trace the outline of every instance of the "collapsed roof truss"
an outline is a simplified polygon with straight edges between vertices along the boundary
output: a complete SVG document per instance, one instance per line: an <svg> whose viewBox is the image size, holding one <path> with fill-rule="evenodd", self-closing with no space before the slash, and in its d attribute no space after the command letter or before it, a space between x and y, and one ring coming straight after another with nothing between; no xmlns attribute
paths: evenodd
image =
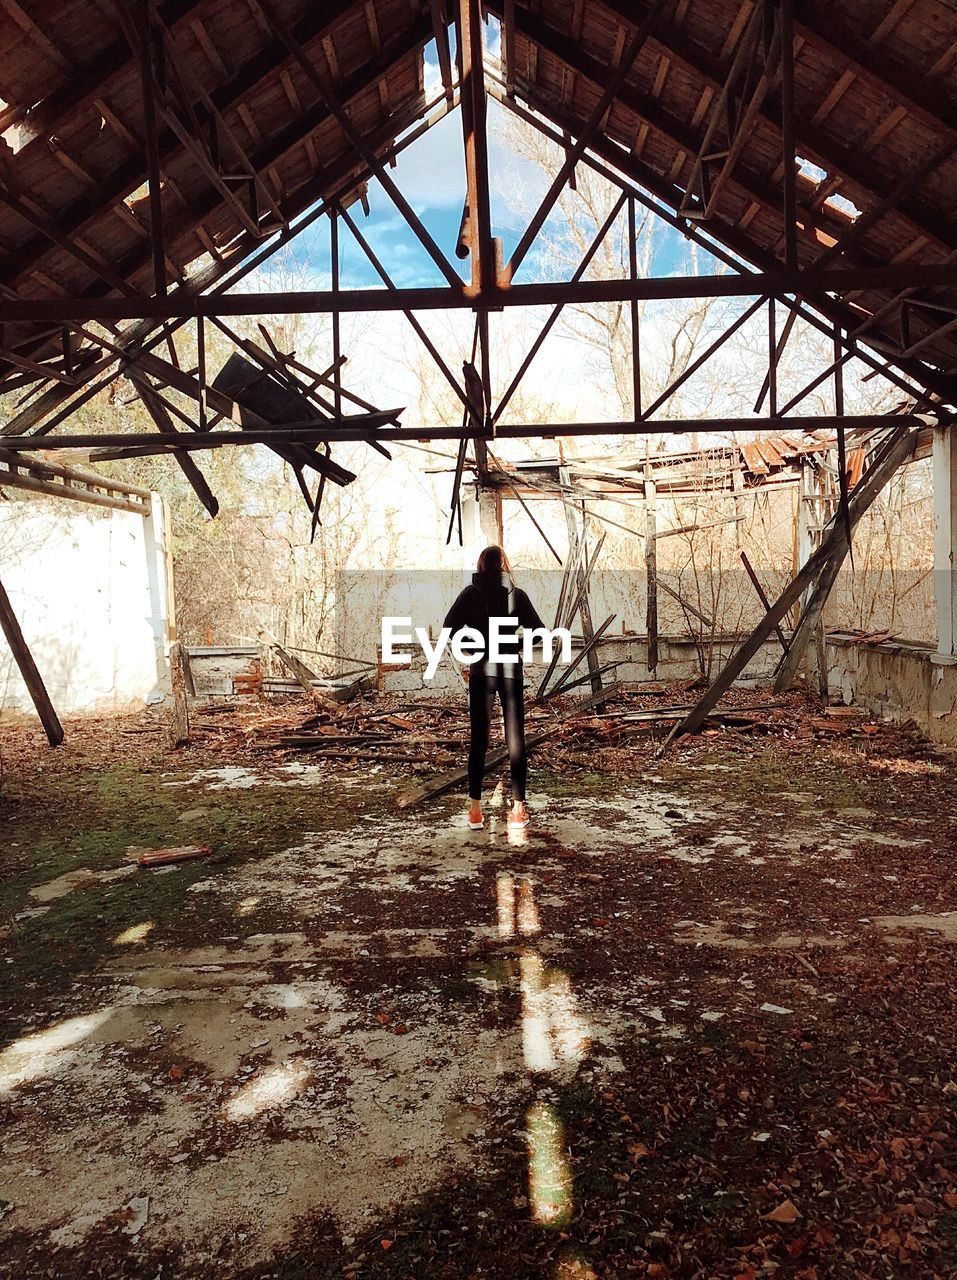
<svg viewBox="0 0 957 1280"><path fill-rule="evenodd" d="M8 452L37 447L36 435L68 448L57 428L119 372L133 371L161 437L129 440L126 452L171 452L181 460L209 436L206 368L198 370L198 420L170 421L169 373L145 358L190 318L320 311L333 317L334 365L323 375L332 401L312 400L315 417L283 426L313 452L342 438L378 442L403 435L393 412L345 417L338 318L345 311L393 309L405 312L464 406L462 428L413 427L408 435L460 438L459 480L468 439L486 476L485 439L533 432L500 421L515 386L565 305L621 299L632 312L635 406L630 424L551 424L549 433L647 430L684 380L641 406L636 303L651 297L738 296L755 299L695 363L693 372L752 314L768 309L768 372L760 401L774 426L826 378L838 389L845 362L857 357L946 422L957 393L957 117L952 89L957 17L941 0L918 0L888 15L882 4L731 0L598 0L339 0L319 7L295 0L55 0L40 7L0 0L0 20L9 37L0 56L0 253L0 390L26 392L24 405L0 429ZM569 282L524 283L513 278L577 164L589 164L621 187L618 209L633 231L639 202L733 268L732 274L699 278L640 279L633 252L627 278L584 280L587 261ZM508 263L502 263L492 231L486 112L491 96L564 147L561 168ZM395 154L455 106L461 105L467 186L460 250L471 259L466 281L423 225L388 171ZM305 227L325 215L348 224L387 287L267 294L236 293L235 285ZM370 249L348 207L375 177L445 280L435 289L398 289ZM546 303L553 314L510 388L496 395L488 315L501 307ZM831 336L834 358L800 394L779 404L776 367L797 316ZM459 380L415 318L415 310L468 308L476 314L475 356ZM423 50L434 38L443 83L436 102L426 101ZM273 350L260 367L278 383L301 377ZM483 17L500 23L502 58L483 53ZM234 405L218 415L249 426L249 413ZM760 425L744 418L720 423L728 431ZM783 330L776 324L775 303L788 314Z"/></svg>

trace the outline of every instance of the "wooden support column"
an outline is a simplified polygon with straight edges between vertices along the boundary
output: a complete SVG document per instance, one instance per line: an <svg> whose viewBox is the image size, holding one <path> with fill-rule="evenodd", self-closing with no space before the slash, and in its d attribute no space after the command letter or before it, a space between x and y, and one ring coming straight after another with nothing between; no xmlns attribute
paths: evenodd
<svg viewBox="0 0 957 1280"><path fill-rule="evenodd" d="M651 476L650 463L646 461L644 489L646 530L645 535L646 586L646 614L647 664L650 676L655 679L659 658L658 607L657 558L657 538L656 485Z"/></svg>
<svg viewBox="0 0 957 1280"><path fill-rule="evenodd" d="M177 641L171 645L169 654L173 705L170 733L171 745L176 748L189 744L189 723L187 695L186 657L182 644Z"/></svg>
<svg viewBox="0 0 957 1280"><path fill-rule="evenodd" d="M486 100L481 10L479 0L457 0L455 15L460 83L460 95L467 190L463 225L471 258L471 287L477 294L491 290L497 283L496 247L491 232ZM477 313L478 352L483 404L483 427L491 411L491 389L490 348L487 309L480 308ZM480 479L488 476L487 450L484 441L476 437L474 441L475 456Z"/></svg>
<svg viewBox="0 0 957 1280"><path fill-rule="evenodd" d="M935 529L934 552L934 588L937 614L938 636L937 651L943 657L957 656L957 440L952 431L939 428L933 434L933 494Z"/></svg>
<svg viewBox="0 0 957 1280"><path fill-rule="evenodd" d="M636 298L631 298L630 303L630 330L633 397L633 413L636 422L642 417L642 409L640 345L640 320L639 305ZM637 249L637 229L635 200L633 196L628 199L628 228L629 278L636 283L638 276Z"/></svg>
<svg viewBox="0 0 957 1280"><path fill-rule="evenodd" d="M150 220L150 236L153 260L154 290L157 297L167 297L167 286L162 199L162 185L158 139L155 64L154 56L155 42L152 0L140 0L136 13L136 28L143 100L145 154L148 179L148 196Z"/></svg>
<svg viewBox="0 0 957 1280"><path fill-rule="evenodd" d="M482 41L482 23L479 0L457 0L456 14L461 105L464 136L468 220L473 289L491 288L495 283L495 261L491 233L487 139L486 103Z"/></svg>
<svg viewBox="0 0 957 1280"><path fill-rule="evenodd" d="M477 492L480 528L483 537L489 545L503 545L503 526L501 492L497 489L480 487Z"/></svg>
<svg viewBox="0 0 957 1280"><path fill-rule="evenodd" d="M51 746L58 746L63 742L64 733L41 676L27 645L5 589L0 581L0 624L25 684L29 691Z"/></svg>
<svg viewBox="0 0 957 1280"><path fill-rule="evenodd" d="M579 593L578 612L582 627L583 640L587 650L587 661L593 694L598 692L602 689L599 659L594 641L595 635L588 597L586 567L583 563L584 540L580 541L573 506L570 502L563 502L569 543L569 562L577 565L576 578ZM563 466L558 469L560 482L564 488L570 488L570 478L568 468Z"/></svg>

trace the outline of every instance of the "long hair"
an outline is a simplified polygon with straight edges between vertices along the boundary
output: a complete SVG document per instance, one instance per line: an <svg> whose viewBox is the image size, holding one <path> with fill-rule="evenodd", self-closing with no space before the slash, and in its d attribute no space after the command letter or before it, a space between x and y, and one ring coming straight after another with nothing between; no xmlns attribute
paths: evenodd
<svg viewBox="0 0 957 1280"><path fill-rule="evenodd" d="M477 564L477 572L503 572L511 574L511 566L503 547L496 545L488 545L480 554Z"/></svg>

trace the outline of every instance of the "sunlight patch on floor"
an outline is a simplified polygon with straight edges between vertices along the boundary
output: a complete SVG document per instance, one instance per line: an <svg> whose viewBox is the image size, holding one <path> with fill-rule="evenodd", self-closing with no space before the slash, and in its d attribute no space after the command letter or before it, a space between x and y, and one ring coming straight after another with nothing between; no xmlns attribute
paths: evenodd
<svg viewBox="0 0 957 1280"><path fill-rule="evenodd" d="M297 1096L306 1086L311 1076L310 1068L303 1060L296 1060L263 1070L235 1093L224 1105L224 1115L233 1122L251 1120L266 1110L280 1108Z"/></svg>
<svg viewBox="0 0 957 1280"><path fill-rule="evenodd" d="M75 1057L75 1047L112 1016L113 1007L107 1008L61 1021L42 1031L26 1035L15 1041L0 1054L0 1097L5 1096L21 1085L58 1071Z"/></svg>

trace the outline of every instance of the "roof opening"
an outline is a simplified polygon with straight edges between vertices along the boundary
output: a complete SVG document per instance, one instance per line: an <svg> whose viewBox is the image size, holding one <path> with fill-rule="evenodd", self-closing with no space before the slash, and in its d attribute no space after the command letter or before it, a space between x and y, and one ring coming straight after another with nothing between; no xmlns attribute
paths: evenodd
<svg viewBox="0 0 957 1280"><path fill-rule="evenodd" d="M834 194L824 201L824 207L842 215L853 221L861 216L861 210L850 200L845 196Z"/></svg>
<svg viewBox="0 0 957 1280"><path fill-rule="evenodd" d="M797 172L803 177L815 183L821 183L827 176L827 171L804 157L799 156L795 156L795 163L797 167Z"/></svg>

